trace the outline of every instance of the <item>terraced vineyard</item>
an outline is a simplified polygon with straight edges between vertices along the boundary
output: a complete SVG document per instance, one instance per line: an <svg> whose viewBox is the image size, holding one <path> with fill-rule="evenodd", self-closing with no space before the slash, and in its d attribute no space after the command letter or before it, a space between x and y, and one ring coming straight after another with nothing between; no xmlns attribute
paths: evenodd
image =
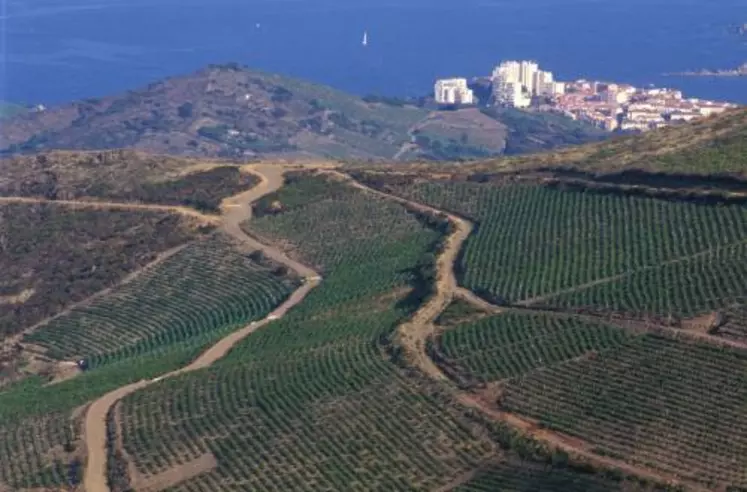
<svg viewBox="0 0 747 492"><path fill-rule="evenodd" d="M504 409L538 419L543 425L586 441L598 453L668 472L702 483L710 489L729 486L747 487L747 359L747 351L710 346L658 336L649 335L632 339L621 347L599 357L556 366L553 370L532 372L504 386L500 404Z"/></svg>
<svg viewBox="0 0 747 492"><path fill-rule="evenodd" d="M740 206L708 206L643 198L571 192L520 184L499 186L471 183L442 183L393 186L395 193L465 215L479 224L478 231L468 240L460 266L464 286L496 302L537 301L576 307L594 306L598 309L644 311L662 315L672 313L686 316L728 304L730 299L747 294L747 285L739 281L747 260L747 208Z"/></svg>
<svg viewBox="0 0 747 492"><path fill-rule="evenodd" d="M630 333L607 325L587 323L567 318L561 318L550 315L507 313L458 326L445 332L440 338L440 349L448 364L471 377L483 381L490 381L519 376L542 367L552 369L557 364L592 352L596 353L619 346L630 338Z"/></svg>
<svg viewBox="0 0 747 492"><path fill-rule="evenodd" d="M146 273L86 306L76 308L64 315L54 319L38 330L24 338L25 342L38 345L47 349L47 355L60 360L86 359L91 367L96 367L139 355L167 348L173 344L199 337L227 331L263 317L292 292L297 283L284 277L285 271L273 272L273 266L257 264L248 253L240 253L228 240L214 238L210 240L195 242Z"/></svg>
<svg viewBox="0 0 747 492"><path fill-rule="evenodd" d="M164 382L128 397L121 403L123 445L138 471L138 480L148 480L162 472L210 453L217 458L218 466L172 487L174 491L255 490L394 490L431 489L468 470L496 452L492 442L479 432L433 383L402 371L386 357L387 338L416 305L410 289L418 284L417 267L438 241L438 234L427 229L402 208L352 190L344 197L331 198L324 192L306 194L304 220L293 210L257 221L258 231L284 238L289 249L320 264L326 272L324 282L284 318L254 333L223 361L207 371ZM282 190L277 197L281 202L309 185L302 180ZM350 239L349 230L367 230L371 235L366 239ZM371 215L368 200L374 201L380 214ZM111 474L124 466L114 463ZM345 221L331 219L345 213Z"/></svg>

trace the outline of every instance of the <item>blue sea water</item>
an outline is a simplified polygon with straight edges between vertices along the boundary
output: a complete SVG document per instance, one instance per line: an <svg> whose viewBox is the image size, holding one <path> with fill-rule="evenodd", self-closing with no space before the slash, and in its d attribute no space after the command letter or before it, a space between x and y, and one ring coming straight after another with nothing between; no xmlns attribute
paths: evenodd
<svg viewBox="0 0 747 492"><path fill-rule="evenodd" d="M733 68L747 61L747 37L740 38L728 28L747 21L747 0L454 0L0 0L0 99L20 102L54 104L74 99L104 95L138 87L163 77L187 73L210 63L239 62L257 68L318 81L357 94L421 95L430 91L434 77L486 75L502 59L535 59L561 79L592 78L681 88L689 96L733 101L747 104L747 78L701 78L663 77L661 73L702 68ZM369 32L369 47L360 46L363 30Z"/></svg>

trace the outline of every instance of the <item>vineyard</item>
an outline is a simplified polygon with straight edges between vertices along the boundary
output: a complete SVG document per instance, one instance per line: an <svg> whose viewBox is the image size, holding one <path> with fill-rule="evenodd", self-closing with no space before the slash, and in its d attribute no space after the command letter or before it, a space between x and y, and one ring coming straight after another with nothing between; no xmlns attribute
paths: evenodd
<svg viewBox="0 0 747 492"><path fill-rule="evenodd" d="M621 329L599 324L591 324L567 318L562 318L548 315L507 313L458 326L443 333L440 339L440 348L447 364L468 375L481 381L493 381L519 376L540 368L551 368L555 365L593 352L598 353L618 346L630 338L630 334Z"/></svg>
<svg viewBox="0 0 747 492"><path fill-rule="evenodd" d="M49 487L76 484L82 474L79 462L83 445L78 441L81 413L74 409L81 409L89 401L121 386L144 379L150 379L184 366L195 359L207 346L212 344L220 334L207 335L177 344L161 351L124 360L81 374L74 378L54 385L45 385L41 378L29 378L3 389L0 393L0 491L5 484L15 490L25 487Z"/></svg>
<svg viewBox="0 0 747 492"><path fill-rule="evenodd" d="M284 316L255 331L209 368L158 381L123 398L108 416L108 476L114 492L149 489L187 492L229 490L365 491L453 490L457 492L611 491L638 492L655 490L650 473L637 482L630 470L607 469L583 453L594 454L720 490L747 485L747 351L694 341L690 338L628 330L645 324L580 315L577 310L668 319L673 326L691 330L704 318L710 334L746 342L747 208L564 191L525 184L432 183L395 186L396 194L459 213L476 223L457 265L460 283L494 304L523 304L500 313L461 290L436 320L436 337L425 342L427 352L452 380L447 386L410 367L394 335L432 293L435 261L442 244L445 227L391 200L358 189L327 174L301 172L288 174L285 186L254 204L254 219L241 225L247 233L322 272L322 282ZM236 328L265 317L303 282L282 267L218 234L193 239L174 217L153 217L154 222L131 224L124 245L112 242L110 256L155 248L134 232L164 236L154 228L172 226L183 248L110 292L53 319L22 338L25 346L63 363L84 359L91 370L55 385L36 375L0 387L0 491L39 488L57 489L79 485L85 460L80 421L85 402L128 383L157 377L191 362L203 349ZM164 200L198 199L208 205L242 178L235 168L217 168L162 188L131 188L129 199L143 199L151 191ZM193 184L215 188L205 196L188 192ZM582 454L551 447L554 438ZM40 236L49 249L62 235ZM92 211L81 211L74 221L95 219ZM41 207L41 218L53 216L54 208ZM104 263L94 255L92 274Z"/></svg>
<svg viewBox="0 0 747 492"><path fill-rule="evenodd" d="M570 470L551 468L536 467L524 462L507 462L497 464L482 472L464 484L454 489L454 492L597 492L635 492L649 489L633 483L616 481L601 475L576 473Z"/></svg>
<svg viewBox="0 0 747 492"><path fill-rule="evenodd" d="M303 249L288 247L289 254L299 253L305 263L315 266L323 271L343 262L352 264L366 263L374 252L379 253L381 248L397 248L400 240L408 241L413 235L412 228L419 225L414 217L404 212L401 206L389 200L364 194L340 182L320 175L301 178L282 189L278 197L269 196L263 202L273 202L283 213L266 215L252 220L248 226L253 234L257 234L266 241L275 244L303 245ZM386 254L380 253L384 259Z"/></svg>
<svg viewBox="0 0 747 492"><path fill-rule="evenodd" d="M477 231L467 242L460 265L462 285L496 303L528 301L560 303L565 306L594 306L615 310L652 311L657 314L679 314L686 316L725 305L730 299L745 294L746 287L739 282L745 259L744 252L747 245L747 208L740 206L707 206L645 198L571 192L520 184L495 186L472 183L427 183L410 186L394 186L394 192L418 201L460 213L474 220L478 225Z"/></svg>
<svg viewBox="0 0 747 492"><path fill-rule="evenodd" d="M741 299L739 303L729 307L726 311L725 316L725 323L715 331L716 334L723 337L744 342L747 342L747 304L744 303L744 299Z"/></svg>
<svg viewBox="0 0 747 492"><path fill-rule="evenodd" d="M548 305L563 307L581 307L596 311L610 311L630 313L644 313L666 319L672 314L682 318L694 317L701 313L716 311L734 304L735 300L745 295L747 288L744 279L747 274L747 241L704 252L698 256L631 273L613 281L580 289L575 292L563 294L547 300Z"/></svg>
<svg viewBox="0 0 747 492"><path fill-rule="evenodd" d="M33 333L25 337L24 341L46 348L48 356L62 360L85 359L91 368L163 349L175 344L208 334L227 331L263 317L292 292L297 283L284 277L284 270L275 271L274 266L260 264L252 258L253 254L239 252L229 241L217 237L208 240L195 242L157 266L128 283L118 287L112 292L51 321Z"/></svg>
<svg viewBox="0 0 747 492"><path fill-rule="evenodd" d="M287 316L252 335L218 365L206 371L167 381L124 399L121 410L123 445L142 480L209 454L217 458L218 467L177 485L171 490L188 491L230 489L253 490L393 490L431 489L470 469L495 452L494 443L479 434L432 382L404 372L386 356L389 335L416 305L410 299L413 285L417 286L417 266L440 238L403 209L356 191L332 199L322 191L308 195L303 219L293 210L258 220L258 231L284 238L290 251L315 260L326 271L324 282ZM281 190L277 198L282 202L307 185L302 179ZM371 235L365 241L356 237L360 230ZM375 214L366 201L379 202ZM113 463L110 471L113 475L123 464Z"/></svg>
<svg viewBox="0 0 747 492"><path fill-rule="evenodd" d="M192 238L193 234L180 218L162 213L118 211L73 210L51 205L8 204L0 207L0 271L4 272L0 284L0 335L14 334L60 311L66 307L118 282L128 274L153 260L157 254L181 244Z"/></svg>
<svg viewBox="0 0 747 492"><path fill-rule="evenodd" d="M14 490L79 484L82 475L82 458L78 448L78 429L69 414L59 414L55 413L16 424L0 427L0 490L5 484Z"/></svg>
<svg viewBox="0 0 747 492"><path fill-rule="evenodd" d="M597 453L667 472L701 483L710 488L731 486L747 487L747 414L744 409L747 398L747 352L650 335L634 338L619 348L605 353L599 357L556 366L553 370L532 372L505 385L499 403L503 409L536 418L544 426L584 440Z"/></svg>

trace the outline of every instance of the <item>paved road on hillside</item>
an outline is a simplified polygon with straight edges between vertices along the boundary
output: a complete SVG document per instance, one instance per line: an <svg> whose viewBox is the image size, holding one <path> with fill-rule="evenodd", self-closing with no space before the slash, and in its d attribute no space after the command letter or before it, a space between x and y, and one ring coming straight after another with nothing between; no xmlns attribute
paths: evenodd
<svg viewBox="0 0 747 492"><path fill-rule="evenodd" d="M240 223L251 218L251 203L279 189L283 184L283 169L278 166L255 166L248 169L260 177L261 182L250 190L225 200L222 207L221 230L254 249L261 250L265 256L292 269L299 275L307 279L287 300L263 320L252 323L241 329L230 334L208 349L189 365L183 368L163 375L152 380L142 381L119 388L99 398L91 404L86 414L84 424L84 436L88 456L84 478L84 487L87 492L110 492L107 482L107 416L110 410L118 401L136 391L140 390L167 378L205 368L226 355L235 345L247 336L263 326L283 316L293 307L302 301L311 290L319 284L321 279L318 273L309 267L290 259L278 249L261 243L246 235L241 229Z"/></svg>

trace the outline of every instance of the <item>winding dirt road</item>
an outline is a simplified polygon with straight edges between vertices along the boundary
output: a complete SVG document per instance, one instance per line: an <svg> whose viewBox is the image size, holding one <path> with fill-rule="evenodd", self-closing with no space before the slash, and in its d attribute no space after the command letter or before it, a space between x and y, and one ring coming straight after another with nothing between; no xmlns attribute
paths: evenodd
<svg viewBox="0 0 747 492"><path fill-rule="evenodd" d="M491 304L465 289L458 286L454 269L462 245L474 228L472 223L460 217L426 205L371 188L338 171L331 172L348 180L352 185L360 189L397 202L412 210L448 217L454 229L446 241L437 261L437 276L436 291L429 301L419 308L410 320L398 327L398 337L409 361L430 377L439 381L449 381L448 377L428 355L425 342L436 332L433 323L438 316L449 304L454 297L458 296L489 312L500 313L503 309ZM520 416L501 411L495 407L494 402L479 395L451 387L454 397L462 405L476 410L491 419L505 423L538 441L543 442L552 448L561 449L570 455L581 458L598 467L616 469L661 483L683 483L678 477L647 468L630 464L624 461L599 455L591 451L582 443L571 441L560 434L538 427ZM704 492L708 490L694 483L686 483L690 490ZM459 479L453 485L459 485ZM451 490L447 487L440 490Z"/></svg>
<svg viewBox="0 0 747 492"><path fill-rule="evenodd" d="M302 301L310 291L320 283L321 278L317 272L308 267L290 259L277 249L263 244L244 234L240 227L241 222L250 219L252 214L251 202L277 190L283 185L283 168L269 165L259 166L246 167L245 170L255 174L262 180L254 188L231 198L224 200L220 220L222 230L251 248L262 251L265 256L290 268L307 280L289 298L262 321L254 322L222 339L203 353L188 366L161 376L152 380L142 381L119 388L99 398L91 404L85 416L83 433L88 455L83 483L86 492L110 492L107 481L107 415L113 405L123 398L134 392L156 383L164 379L205 368L224 356L239 342L253 332L265 325L283 316L293 307ZM136 208L148 208L144 206Z"/></svg>
<svg viewBox="0 0 747 492"><path fill-rule="evenodd" d="M449 379L427 354L426 343L436 331L434 322L452 301L458 288L454 267L463 244L472 232L474 224L462 218L427 205L383 192L365 185L338 171L328 171L333 174L347 181L350 185L363 191L401 204L406 208L417 212L446 217L455 229L447 238L437 259L437 275L434 293L416 312L412 318L398 328L397 335L410 362L434 379L445 381Z"/></svg>
<svg viewBox="0 0 747 492"><path fill-rule="evenodd" d="M426 353L426 343L435 332L434 321L455 297L460 297L488 312L499 313L512 309L495 306L477 296L472 292L458 286L454 269L460 250L473 229L472 223L460 217L426 205L371 188L334 169L335 165L312 165L302 166L263 165L247 166L242 169L257 175L261 181L254 188L223 201L221 216L207 216L189 208L156 205L98 202L53 201L30 198L0 198L0 203L46 203L71 206L116 209L139 209L177 213L220 225L221 230L251 248L262 251L265 256L291 269L308 280L265 319L251 324L227 336L208 349L188 366L151 380L137 382L117 389L99 398L88 407L84 422L84 434L88 455L83 483L86 492L109 492L107 481L107 415L115 404L128 395L165 379L207 367L224 356L241 340L259 328L284 315L302 300L322 280L316 271L289 258L278 249L263 244L243 232L239 224L252 216L251 203L282 187L284 169L304 167L313 169L342 178L352 186L371 194L400 203L410 210L445 217L454 228L444 242L442 251L437 258L437 275L434 293L407 322L398 327L397 336L404 349L409 362L433 379L448 383L448 377ZM489 418L504 422L538 440L582 458L598 466L617 468L631 474L659 481L676 481L676 478L645 468L595 454L576 442L570 442L561 435L537 428L519 416L502 412L478 394L453 389L455 398L463 405L476 409ZM525 310L533 310L529 306L538 299L525 300ZM695 491L704 489L689 484ZM455 483L462 482L467 474Z"/></svg>

